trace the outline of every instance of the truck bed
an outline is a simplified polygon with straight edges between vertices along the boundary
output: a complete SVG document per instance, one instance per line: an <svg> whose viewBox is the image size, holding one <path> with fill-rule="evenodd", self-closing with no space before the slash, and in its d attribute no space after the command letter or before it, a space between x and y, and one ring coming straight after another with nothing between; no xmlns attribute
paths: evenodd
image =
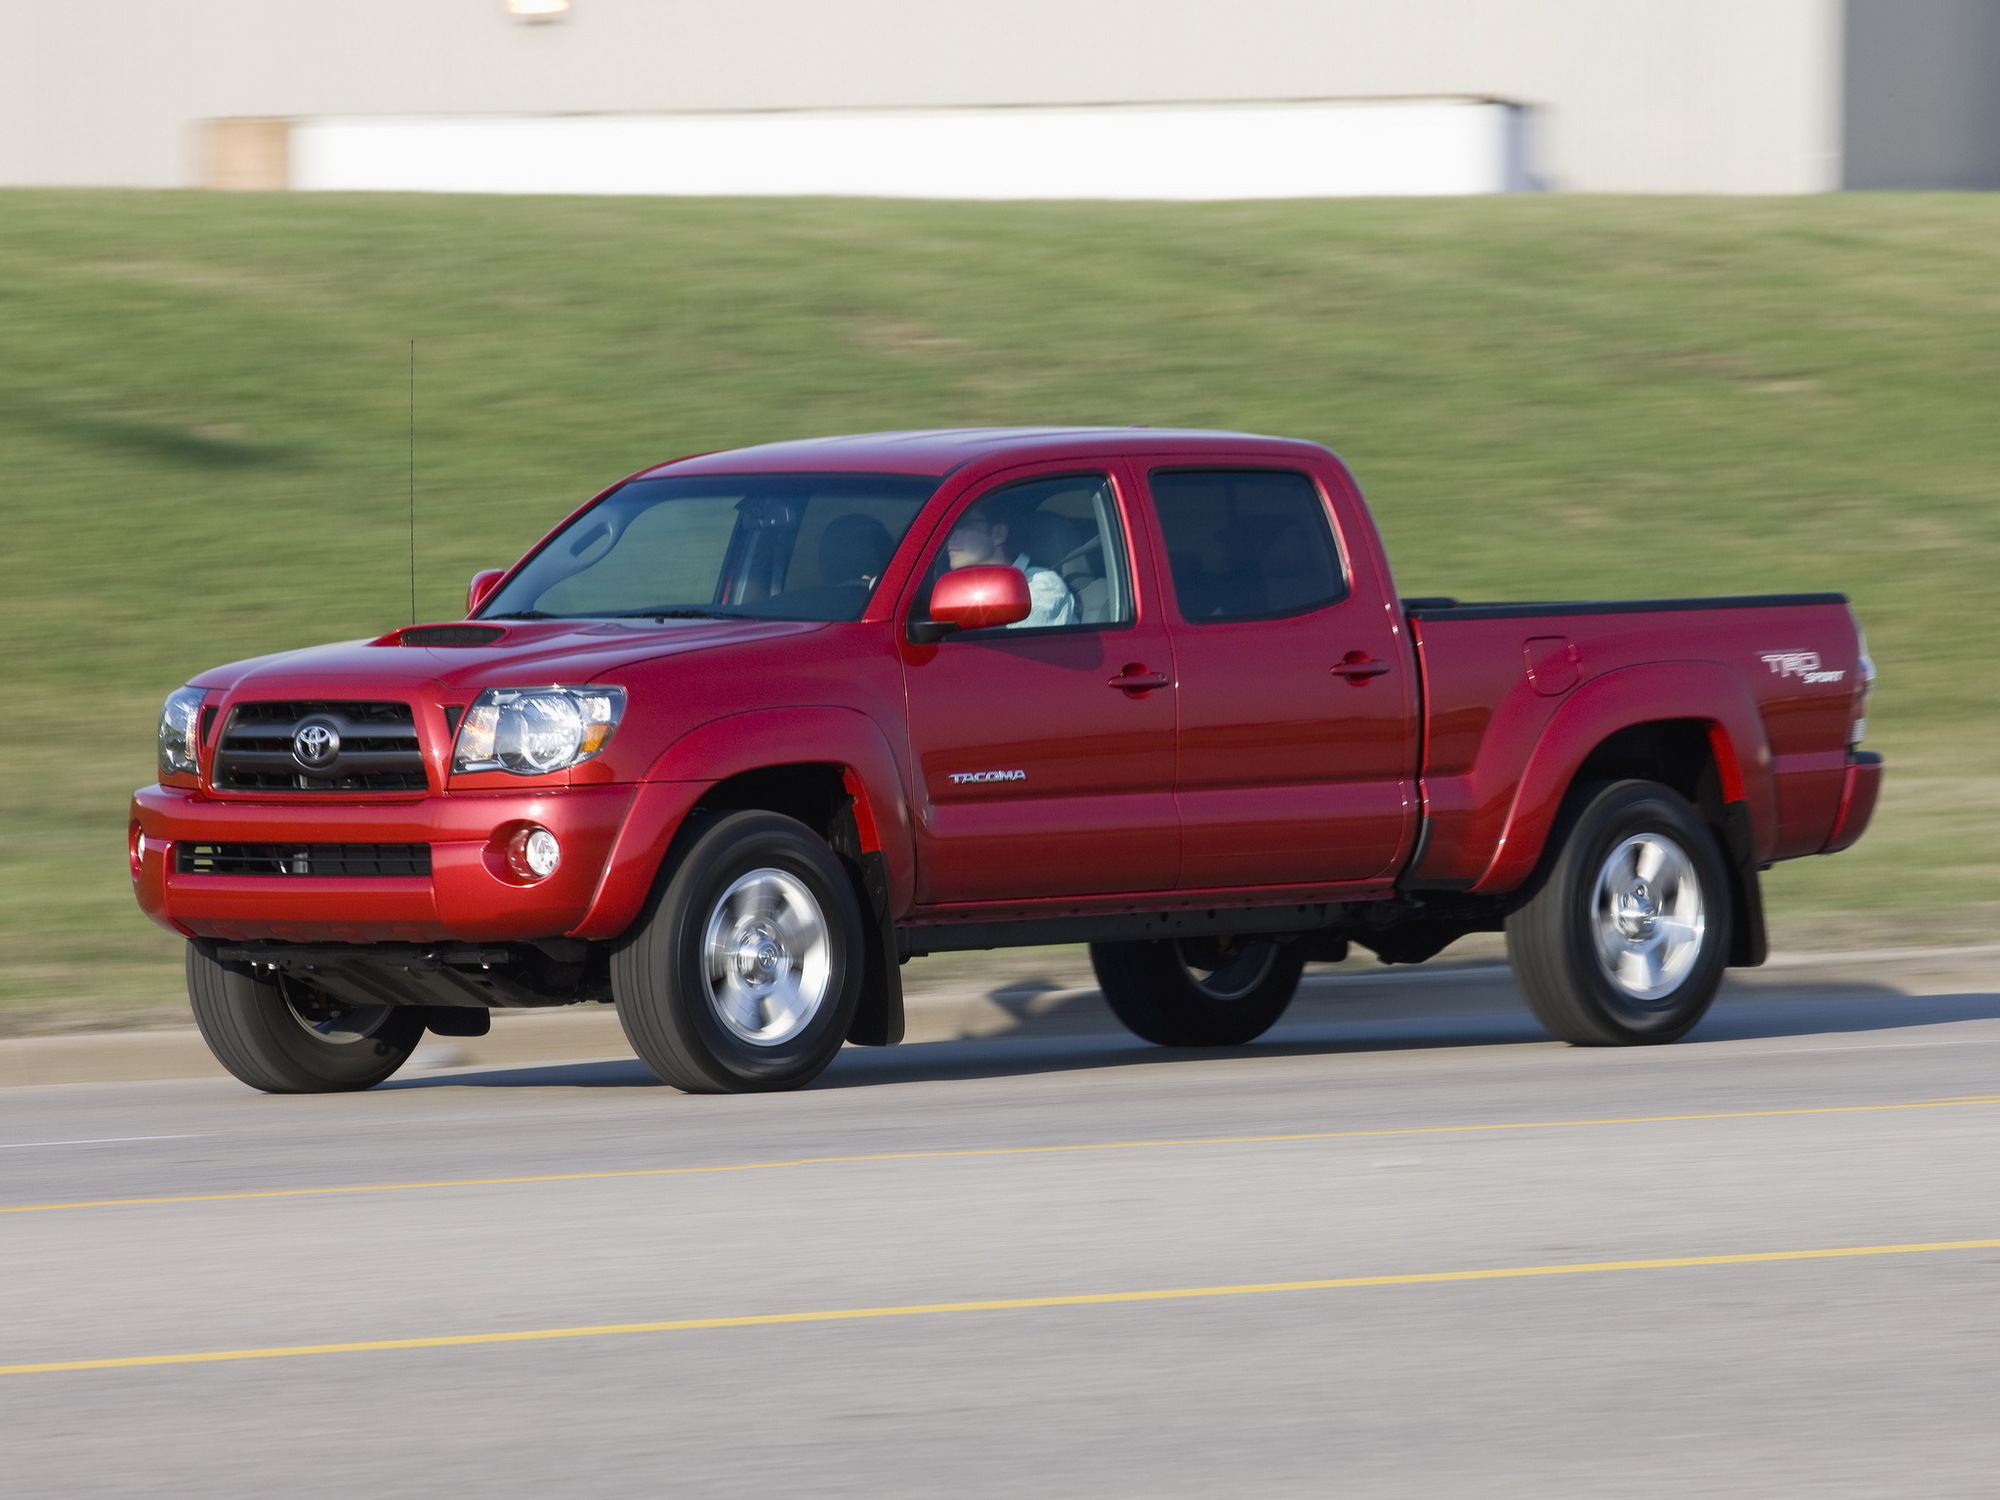
<svg viewBox="0 0 2000 1500"><path fill-rule="evenodd" d="M1868 680L1862 645L1844 594L1819 593L1644 600L1476 603L1429 599L1404 601L1424 694L1420 759L1423 831L1405 883L1408 888L1486 892L1509 890L1528 877L1567 786L1595 754L1606 777L1660 771L1643 763L1680 740L1708 740L1718 785L1684 789L1745 807L1757 863L1821 852L1835 839L1852 789L1849 761ZM1605 751L1605 739L1636 723L1650 730Z"/></svg>

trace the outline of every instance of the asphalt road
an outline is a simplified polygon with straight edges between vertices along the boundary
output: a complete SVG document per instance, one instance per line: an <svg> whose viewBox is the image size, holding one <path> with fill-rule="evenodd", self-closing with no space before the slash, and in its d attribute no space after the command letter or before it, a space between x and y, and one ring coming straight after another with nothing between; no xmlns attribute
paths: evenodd
<svg viewBox="0 0 2000 1500"><path fill-rule="evenodd" d="M1667 1048L1583 1052L1545 1041L1491 970L1322 983L1263 1044L1227 1053L1170 1054L1055 1013L1009 1037L846 1053L817 1088L784 1097L685 1098L626 1060L417 1072L368 1095L278 1100L210 1080L0 1090L0 1254L0 1483L10 1495L1393 1496L1992 1496L2000 1463L1999 984L1915 996L1880 966L1737 987L1687 1043Z"/></svg>

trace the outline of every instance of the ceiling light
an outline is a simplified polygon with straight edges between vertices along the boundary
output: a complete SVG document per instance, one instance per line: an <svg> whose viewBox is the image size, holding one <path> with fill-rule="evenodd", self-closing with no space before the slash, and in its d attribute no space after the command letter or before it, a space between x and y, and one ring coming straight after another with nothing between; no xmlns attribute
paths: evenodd
<svg viewBox="0 0 2000 1500"><path fill-rule="evenodd" d="M506 0L506 8L509 14L528 22L546 22L560 19L571 10L571 0Z"/></svg>

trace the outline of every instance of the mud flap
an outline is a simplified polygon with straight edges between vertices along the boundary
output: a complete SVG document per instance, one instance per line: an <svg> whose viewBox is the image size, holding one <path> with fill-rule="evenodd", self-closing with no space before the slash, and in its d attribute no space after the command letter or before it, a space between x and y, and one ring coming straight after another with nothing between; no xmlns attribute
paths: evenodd
<svg viewBox="0 0 2000 1500"><path fill-rule="evenodd" d="M865 944L861 997L846 1040L864 1046L889 1046L902 1041L905 1025L898 945L890 910L888 872L884 854L876 851L849 855L858 869L860 891L865 904Z"/></svg>
<svg viewBox="0 0 2000 1500"><path fill-rule="evenodd" d="M1727 962L1729 967L1755 967L1764 964L1768 955L1768 940L1753 830L1747 802L1735 801L1724 804L1723 840L1730 870L1732 914L1731 944Z"/></svg>

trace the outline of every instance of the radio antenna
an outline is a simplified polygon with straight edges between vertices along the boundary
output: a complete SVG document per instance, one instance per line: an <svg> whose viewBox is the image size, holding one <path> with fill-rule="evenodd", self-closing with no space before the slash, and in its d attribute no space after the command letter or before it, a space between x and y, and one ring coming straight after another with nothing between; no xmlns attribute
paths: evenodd
<svg viewBox="0 0 2000 1500"><path fill-rule="evenodd" d="M413 626L417 621L415 528L415 422L414 411L415 343L413 338L409 343L408 372L408 529L410 622Z"/></svg>

